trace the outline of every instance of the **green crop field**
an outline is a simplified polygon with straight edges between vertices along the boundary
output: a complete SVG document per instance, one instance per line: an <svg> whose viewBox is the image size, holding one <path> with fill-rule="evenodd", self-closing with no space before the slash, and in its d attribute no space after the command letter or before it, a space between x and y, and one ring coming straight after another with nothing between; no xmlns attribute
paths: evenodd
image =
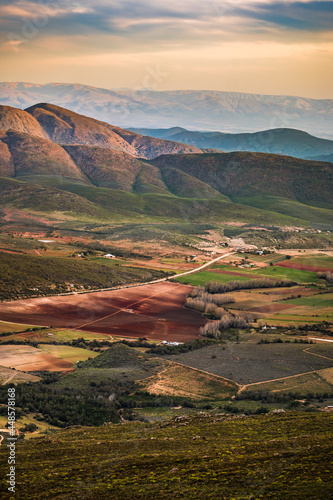
<svg viewBox="0 0 333 500"><path fill-rule="evenodd" d="M265 268L260 270L260 275L267 277L278 278L292 280L298 283L315 283L318 281L317 274L314 272L304 271L292 269L285 268L276 266Z"/></svg>
<svg viewBox="0 0 333 500"><path fill-rule="evenodd" d="M95 333L91 333L82 331L72 330L55 330L51 329L48 334L51 341L54 340L61 342L65 342L80 338L84 338L84 339L89 341L98 340L102 340L111 341L110 335L105 334Z"/></svg>
<svg viewBox="0 0 333 500"><path fill-rule="evenodd" d="M23 331L34 326L31 325L28 325L12 323L1 321L0 322L0 336L2 333L17 332Z"/></svg>
<svg viewBox="0 0 333 500"><path fill-rule="evenodd" d="M193 285L193 286L204 285L210 281L214 281L224 283L231 281L247 280L251 278L248 275L240 276L224 274L219 273L215 273L207 271L202 271L197 273L177 278L174 279L181 283Z"/></svg>
<svg viewBox="0 0 333 500"><path fill-rule="evenodd" d="M316 266L325 267L329 268L333 270L333 259L331 256L316 254L311 255L297 256L296 256L292 258L291 263L298 263L304 265Z"/></svg>
<svg viewBox="0 0 333 500"><path fill-rule="evenodd" d="M69 346L48 345L40 344L39 349L48 353L58 358L68 360L74 364L78 361L81 361L96 357L99 353L85 349L77 348Z"/></svg>
<svg viewBox="0 0 333 500"><path fill-rule="evenodd" d="M322 308L326 308L330 307L333 308L333 293L326 293L324 294L319 294L308 297L304 297L296 299L289 300L288 303L291 303L297 305L311 307Z"/></svg>

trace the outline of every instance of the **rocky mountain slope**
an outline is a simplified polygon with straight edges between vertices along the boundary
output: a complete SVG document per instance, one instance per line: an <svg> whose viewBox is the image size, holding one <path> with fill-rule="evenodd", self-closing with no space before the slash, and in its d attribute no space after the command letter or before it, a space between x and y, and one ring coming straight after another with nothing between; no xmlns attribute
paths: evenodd
<svg viewBox="0 0 333 500"><path fill-rule="evenodd" d="M0 130L7 131L12 129L16 131L24 132L33 136L46 138L57 144L77 144L95 146L126 152L134 156L151 159L162 154L173 153L201 153L199 149L195 147L155 138L142 136L134 132L125 130L73 112L64 108L46 103L42 103L31 107L24 111L7 106L0 106Z"/></svg>

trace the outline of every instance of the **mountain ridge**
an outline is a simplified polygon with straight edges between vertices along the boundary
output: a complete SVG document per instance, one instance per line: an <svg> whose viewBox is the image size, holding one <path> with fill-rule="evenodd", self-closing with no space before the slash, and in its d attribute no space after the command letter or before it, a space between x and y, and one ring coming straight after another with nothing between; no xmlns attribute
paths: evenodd
<svg viewBox="0 0 333 500"><path fill-rule="evenodd" d="M306 132L300 130L285 128L271 129L253 133L247 133L235 134L219 132L207 132L193 131L182 129L177 131L177 126L170 129L132 129L138 133L145 134L155 137L177 141L196 146L203 150L212 149L219 150L225 152L244 151L270 153L291 156L304 159L315 159L320 156L325 161L324 156L333 155L333 141L316 137Z"/></svg>
<svg viewBox="0 0 333 500"><path fill-rule="evenodd" d="M11 129L30 134L30 135L50 140L54 143L61 144L78 144L95 146L122 151L137 157L142 157L150 159L165 153L201 153L201 150L193 146L178 143L171 141L142 136L132 131L129 131L71 111L61 107L47 103L40 103L23 110L7 106L0 105L0 130L7 131Z"/></svg>
<svg viewBox="0 0 333 500"><path fill-rule="evenodd" d="M166 154L150 159L134 156L120 147L114 150L110 146L114 136L106 133L113 127L52 105L43 104L33 108L33 122L29 121L32 131L36 132L35 121L53 139L63 144L38 136L15 130L0 131L0 173L2 177L45 187L44 191L39 189L35 207L40 212L46 207L54 207L54 211L61 212L63 205L68 207L67 213L75 204L73 196L70 203L63 200L64 191L80 196L77 200L79 206L84 207L84 198L91 203L89 213L95 213L97 218L109 218L112 213L146 217L197 218L230 218L232 213L237 217L263 220L265 209L267 220L283 219L287 221L286 217L297 219L299 224L301 220L329 221L333 202L333 164L324 162L305 160L267 153L236 152L230 153L216 153L210 152ZM21 206L20 189L25 192L24 199L28 210L33 209L34 199L31 187L14 185L7 182L8 190L3 192L2 206L16 202ZM122 137L116 136L137 151L136 147L146 146L145 138L130 131L120 131L129 142ZM47 199L47 187L62 191L53 193L58 202ZM107 147L96 146L99 132L107 134L101 137L101 143L107 142Z"/></svg>
<svg viewBox="0 0 333 500"><path fill-rule="evenodd" d="M148 127L153 128L178 126L193 129L219 130L229 132L253 132L272 128L285 127L298 128L323 137L333 138L332 122L333 108L333 99L313 99L304 97L254 94L235 92L203 90L157 91L147 89L135 90L128 89L120 90L106 89L80 84L69 84L59 83L37 84L17 82L2 82L0 86L0 103L24 108L42 101L52 103L95 118L127 128L132 127Z"/></svg>

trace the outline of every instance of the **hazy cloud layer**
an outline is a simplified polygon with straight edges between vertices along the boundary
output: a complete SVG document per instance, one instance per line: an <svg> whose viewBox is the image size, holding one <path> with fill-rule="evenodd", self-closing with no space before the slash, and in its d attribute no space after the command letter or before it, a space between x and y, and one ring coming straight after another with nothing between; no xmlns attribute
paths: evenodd
<svg viewBox="0 0 333 500"><path fill-rule="evenodd" d="M244 31L260 27L307 31L331 31L333 24L333 1L285 2L242 2L238 1L222 2L215 0L205 2L190 0L181 2L171 1L167 3L159 1L115 1L111 2L101 1L91 2L87 1L75 2L64 0L42 0L38 2L25 0L14 1L0 0L0 30L4 35L14 29L20 31L24 22L29 21L51 34L66 35L74 35L88 30L120 36L131 37L144 32L150 39L168 37L170 27L181 27L189 36L209 27L219 31L235 31L238 21Z"/></svg>
<svg viewBox="0 0 333 500"><path fill-rule="evenodd" d="M205 88L223 89L226 84L234 87L228 90L238 90L239 86L234 84L243 79L254 83L256 77L260 88L263 74L268 82L271 74L272 92L276 92L274 85L283 82L282 72L287 74L290 79L298 75L304 87L304 75L309 75L310 80L316 77L321 86L329 77L332 84L332 72L329 68L333 50L333 1L311 1L230 0L226 2L217 0L168 0L118 0L75 1L65 0L0 0L0 53L5 70L2 79L31 80L31 74L36 74L35 81L69 81L77 74L75 80L107 87L105 72L109 83L111 74L115 85L132 85L138 78L142 80L147 64L160 64L167 66L172 79L172 88L182 88L190 82L198 88L201 81ZM177 86L177 74L182 75ZM308 85L314 91L315 83ZM243 83L242 91L247 90Z"/></svg>

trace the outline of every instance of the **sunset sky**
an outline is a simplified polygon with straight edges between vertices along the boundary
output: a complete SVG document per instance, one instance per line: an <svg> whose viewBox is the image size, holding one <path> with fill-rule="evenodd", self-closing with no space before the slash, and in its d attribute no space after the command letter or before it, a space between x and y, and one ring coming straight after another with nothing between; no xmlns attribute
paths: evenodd
<svg viewBox="0 0 333 500"><path fill-rule="evenodd" d="M116 1L97 0L93 1L45 0L0 0L0 35L1 81L21 81L38 83L57 82L75 82L106 88L136 88L151 87L156 90L193 89L207 89L256 93L298 95L315 98L333 98L333 1L315 1L231 0L227 2L216 0L132 0Z"/></svg>

